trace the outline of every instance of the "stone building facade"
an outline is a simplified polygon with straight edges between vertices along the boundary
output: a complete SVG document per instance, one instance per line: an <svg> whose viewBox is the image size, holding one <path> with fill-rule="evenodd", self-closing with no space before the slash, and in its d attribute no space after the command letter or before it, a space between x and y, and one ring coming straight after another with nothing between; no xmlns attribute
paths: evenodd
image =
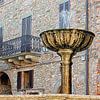
<svg viewBox="0 0 100 100"><path fill-rule="evenodd" d="M67 19L68 26L63 27L66 28L74 28L85 29L91 31L95 33L95 38L92 45L89 49L87 53L87 51L83 51L82 53L78 53L77 55L73 57L72 76L72 93L75 94L90 94L99 95L100 93L100 27L100 0L1 0L0 5L0 28L2 28L2 39L1 37L2 43L6 42L7 44L10 40L14 41L15 38L21 37L29 32L32 36L40 37L39 36L39 34L44 31L47 30L61 28L60 26L59 28L60 22L60 18L62 14L60 9L63 9L61 4L68 3L68 10L67 15L65 12L64 19L65 17L64 23ZM5 59L0 61L0 84L4 86L5 87L7 86L8 88L3 88L3 90L0 86L0 93L2 94L15 94L13 95L20 94L29 94L48 93L46 94L53 93L57 93L59 89L60 85L61 78L60 73L60 59L58 55L54 52L52 52L46 49L42 46L41 45L41 49L38 53L37 52L35 57L39 55L38 59L38 63L33 61L32 65L23 64L20 66L17 64L12 64L11 58L10 60L9 60L10 56L5 54L6 58ZM7 79L6 83L2 77L3 74ZM27 32L27 28L30 28L29 25L31 25L31 30ZM29 23L28 22L28 20L31 21L31 24ZM13 56L19 55L15 53ZM26 24L25 25L25 21L27 21ZM0 58L5 58L1 56ZM9 92L5 93L5 91ZM26 61L29 62L29 60Z"/></svg>

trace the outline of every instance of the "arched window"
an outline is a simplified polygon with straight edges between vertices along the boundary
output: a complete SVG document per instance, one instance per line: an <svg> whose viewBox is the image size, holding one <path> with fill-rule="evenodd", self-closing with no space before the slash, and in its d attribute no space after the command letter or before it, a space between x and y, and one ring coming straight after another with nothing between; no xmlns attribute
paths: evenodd
<svg viewBox="0 0 100 100"><path fill-rule="evenodd" d="M1 79L1 84L3 85L7 85L11 82L9 82L9 78L5 73L0 77Z"/></svg>

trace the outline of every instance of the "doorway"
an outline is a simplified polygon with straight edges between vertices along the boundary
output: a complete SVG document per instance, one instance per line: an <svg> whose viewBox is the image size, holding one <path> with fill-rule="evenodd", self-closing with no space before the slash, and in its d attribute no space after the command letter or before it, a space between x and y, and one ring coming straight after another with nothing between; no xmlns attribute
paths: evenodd
<svg viewBox="0 0 100 100"><path fill-rule="evenodd" d="M12 94L11 87L11 83L9 78L7 74L3 72L0 72L0 95L11 95Z"/></svg>

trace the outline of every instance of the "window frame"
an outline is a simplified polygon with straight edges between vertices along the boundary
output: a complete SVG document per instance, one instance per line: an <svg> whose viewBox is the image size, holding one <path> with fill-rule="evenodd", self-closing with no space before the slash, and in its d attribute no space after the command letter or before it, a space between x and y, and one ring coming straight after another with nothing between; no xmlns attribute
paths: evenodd
<svg viewBox="0 0 100 100"><path fill-rule="evenodd" d="M19 71L19 72L17 72L17 90L21 90L22 88L23 87L23 89L30 89L33 88L33 82L34 82L34 79L33 78L34 78L34 70ZM26 81L25 81L25 75L28 74L28 79L26 79ZM25 82L27 82L27 81L30 82L28 83L28 87L27 84ZM24 80L24 82L22 83L22 79ZM24 73L24 75L21 74ZM25 73L27 73L25 74ZM23 86L22 86L23 85ZM26 85L26 86L25 85ZM26 86L27 86L27 87Z"/></svg>

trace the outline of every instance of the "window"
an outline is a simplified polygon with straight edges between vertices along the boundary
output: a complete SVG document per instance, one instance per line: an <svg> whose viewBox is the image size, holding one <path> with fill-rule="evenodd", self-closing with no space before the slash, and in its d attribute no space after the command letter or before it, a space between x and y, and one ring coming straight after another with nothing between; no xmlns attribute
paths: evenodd
<svg viewBox="0 0 100 100"><path fill-rule="evenodd" d="M22 19L22 35L31 35L31 31L32 23L32 16L28 16L28 17Z"/></svg>
<svg viewBox="0 0 100 100"><path fill-rule="evenodd" d="M0 0L0 4L3 4L4 2L4 0Z"/></svg>
<svg viewBox="0 0 100 100"><path fill-rule="evenodd" d="M17 74L17 88L19 90L19 89L27 89L27 88L33 88L33 70L30 70L30 71L18 72L18 74ZM24 85L22 86L22 85ZM23 88L22 88L23 87Z"/></svg>
<svg viewBox="0 0 100 100"><path fill-rule="evenodd" d="M69 21L70 17L69 16L70 12L69 14L70 10L70 0L68 0L68 1L63 3L59 5L59 27L61 28L65 28L69 26Z"/></svg>

